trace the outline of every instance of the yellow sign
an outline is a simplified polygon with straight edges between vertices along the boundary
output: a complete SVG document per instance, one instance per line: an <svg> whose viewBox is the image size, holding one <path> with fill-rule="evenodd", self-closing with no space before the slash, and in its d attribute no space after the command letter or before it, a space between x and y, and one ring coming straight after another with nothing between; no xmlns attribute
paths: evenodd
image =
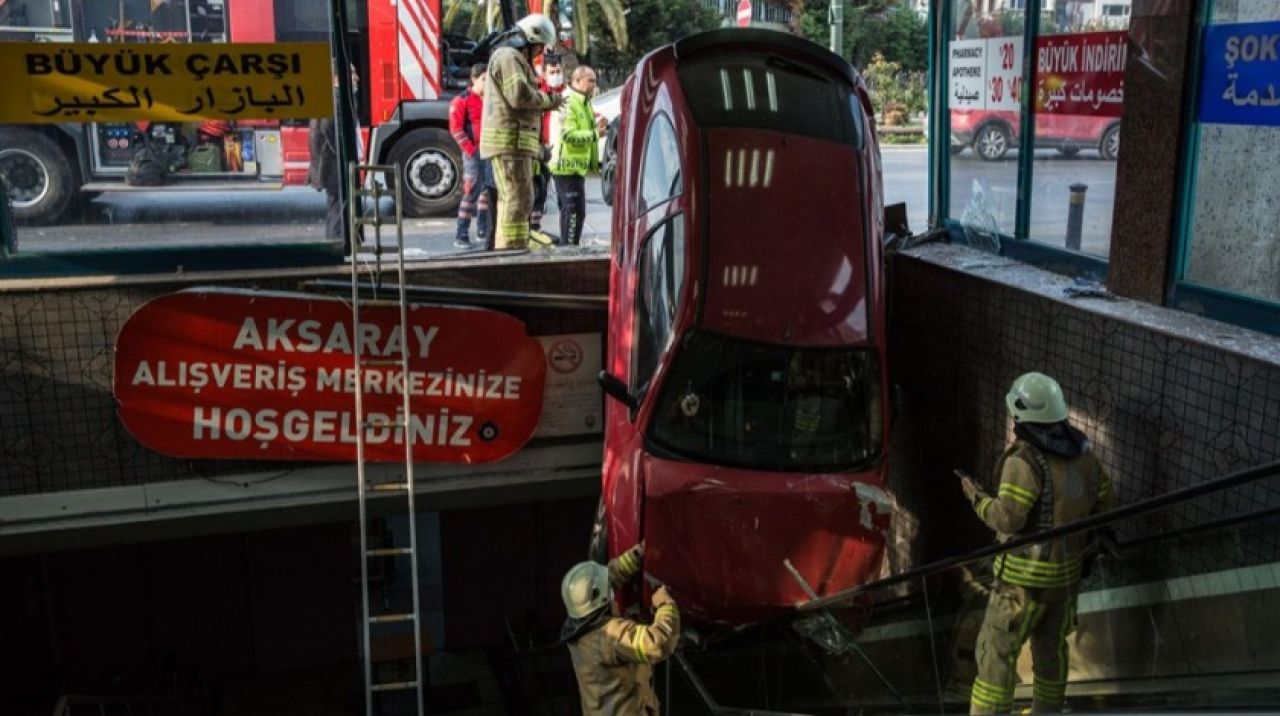
<svg viewBox="0 0 1280 716"><path fill-rule="evenodd" d="M329 49L326 43L205 44L0 43L0 123L43 123L97 121L186 121L212 119L301 119L330 116L334 113Z"/></svg>

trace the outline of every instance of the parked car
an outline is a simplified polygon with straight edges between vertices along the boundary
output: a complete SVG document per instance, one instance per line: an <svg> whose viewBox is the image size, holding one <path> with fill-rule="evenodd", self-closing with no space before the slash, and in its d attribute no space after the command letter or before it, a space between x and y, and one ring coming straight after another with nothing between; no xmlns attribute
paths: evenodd
<svg viewBox="0 0 1280 716"><path fill-rule="evenodd" d="M1036 127L1035 144L1037 148L1054 148L1065 156L1074 156L1084 149L1097 150L1103 159L1114 160L1118 157L1120 137L1120 122L1119 118L1075 115L1037 114L1035 118ZM950 111L951 127L950 153L958 155L971 145L976 156L988 161L995 161L1003 158L1010 149L1017 147L1020 130L1019 113L1010 111L954 110Z"/></svg>
<svg viewBox="0 0 1280 716"><path fill-rule="evenodd" d="M812 42L768 30L728 29L694 35L645 56L625 85L619 129L606 371L600 377L607 395L602 497L591 551L601 561L644 539L646 575L671 586L685 614L694 621L739 624L765 618L806 599L805 588L790 573L784 561L820 596L855 586L879 572L891 510L885 487L887 428L884 278L881 263L883 212L880 159L867 92L851 65ZM623 592L623 604L647 597Z"/></svg>
<svg viewBox="0 0 1280 716"><path fill-rule="evenodd" d="M612 206L617 162L617 137L622 89L618 87L602 93L592 101L592 105L596 114L605 118L607 122L607 132L600 140L598 153L601 163L600 174L602 197L606 205Z"/></svg>

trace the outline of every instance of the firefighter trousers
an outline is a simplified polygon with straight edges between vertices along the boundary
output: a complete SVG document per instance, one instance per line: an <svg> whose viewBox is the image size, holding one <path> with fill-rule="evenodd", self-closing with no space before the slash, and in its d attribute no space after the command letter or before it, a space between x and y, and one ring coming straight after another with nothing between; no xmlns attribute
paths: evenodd
<svg viewBox="0 0 1280 716"><path fill-rule="evenodd" d="M492 166L497 186L499 201L497 211L495 248L500 249L508 248L522 249L528 246L530 227L529 220L534 198L533 173L533 158L521 156L497 156L492 159Z"/></svg>
<svg viewBox="0 0 1280 716"><path fill-rule="evenodd" d="M1023 645L1030 639L1034 674L1033 713L1062 712L1068 665L1066 637L1072 629L1075 617L1076 599L1074 592L1049 602L1039 600L1040 591L999 583L991 593L984 619L976 644L977 674L971 693L971 714L995 714L1011 712L1017 676L1016 664Z"/></svg>

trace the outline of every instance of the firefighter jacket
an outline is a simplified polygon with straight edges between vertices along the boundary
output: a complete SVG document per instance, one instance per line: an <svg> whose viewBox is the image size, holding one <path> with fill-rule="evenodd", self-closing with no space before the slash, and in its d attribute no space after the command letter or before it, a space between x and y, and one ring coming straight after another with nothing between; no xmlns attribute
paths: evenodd
<svg viewBox="0 0 1280 716"><path fill-rule="evenodd" d="M481 133L480 154L482 159L504 156L523 156L538 159L542 157L541 129L543 112L559 107L561 97L540 91L531 66L520 51L504 46L495 51L490 59Z"/></svg>
<svg viewBox="0 0 1280 716"><path fill-rule="evenodd" d="M595 116L589 98L584 94L569 88L565 93L566 99L559 111L558 134L553 140L549 170L554 175L573 175L583 176L599 168L598 147L599 135L596 126Z"/></svg>
<svg viewBox="0 0 1280 716"><path fill-rule="evenodd" d="M598 714L611 715L656 714L659 710L659 703L652 685L652 666L666 659L674 652L679 640L680 616L677 606L664 587L653 593L654 619L649 625L612 615L607 607L582 619L567 619L560 639L568 645L579 686L580 696L584 714L591 716ZM617 587L629 581L641 568L642 548L634 547L610 561L608 567L610 584Z"/></svg>
<svg viewBox="0 0 1280 716"><path fill-rule="evenodd" d="M464 91L452 100L449 107L449 131L465 156L472 157L478 151L478 142L481 134L484 100L469 89Z"/></svg>
<svg viewBox="0 0 1280 716"><path fill-rule="evenodd" d="M978 516L996 532L1000 541L1061 525L1110 508L1114 503L1111 480L1079 431L1064 422L1051 426L1018 425L1018 439L1005 451L996 469L999 485L996 497L980 495L973 504ZM1042 600L1051 601L1055 595L1066 596L1080 579L1081 558L1087 535L1077 535L1032 545L998 555L993 565L997 580L1017 586L1047 590Z"/></svg>

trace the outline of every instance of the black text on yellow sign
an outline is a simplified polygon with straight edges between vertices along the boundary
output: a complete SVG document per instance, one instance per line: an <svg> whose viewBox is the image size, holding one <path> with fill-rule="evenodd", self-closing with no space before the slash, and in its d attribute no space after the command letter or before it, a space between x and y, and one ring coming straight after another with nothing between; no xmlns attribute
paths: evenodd
<svg viewBox="0 0 1280 716"><path fill-rule="evenodd" d="M333 106L329 48L325 43L112 45L97 43L0 43L0 123L37 123L103 121L185 121L211 119L303 119L333 115Z"/></svg>

